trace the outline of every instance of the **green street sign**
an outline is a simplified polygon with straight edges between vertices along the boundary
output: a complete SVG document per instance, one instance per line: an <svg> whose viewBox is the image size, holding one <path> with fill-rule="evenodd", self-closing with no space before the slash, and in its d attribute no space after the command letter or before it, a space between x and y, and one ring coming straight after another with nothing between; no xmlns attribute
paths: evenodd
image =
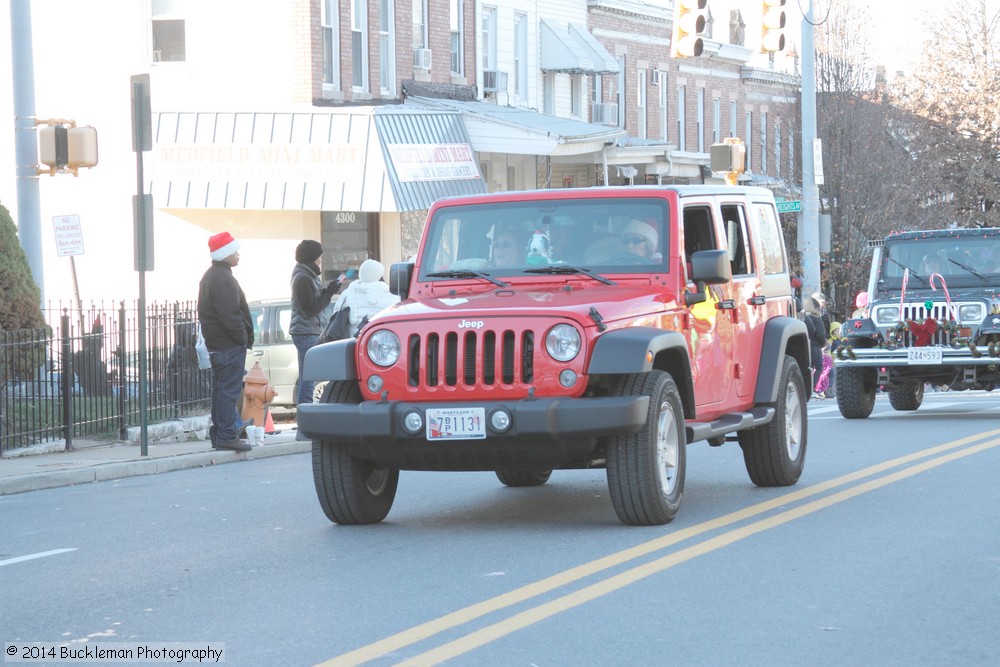
<svg viewBox="0 0 1000 667"><path fill-rule="evenodd" d="M779 213L795 212L799 212L802 210L801 201L797 200L793 201L777 200L777 209Z"/></svg>

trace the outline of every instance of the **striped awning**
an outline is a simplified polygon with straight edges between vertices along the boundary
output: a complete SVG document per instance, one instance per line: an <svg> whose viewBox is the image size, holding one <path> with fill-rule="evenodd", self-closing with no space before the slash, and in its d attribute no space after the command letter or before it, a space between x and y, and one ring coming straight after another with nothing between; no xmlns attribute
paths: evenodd
<svg viewBox="0 0 1000 667"><path fill-rule="evenodd" d="M395 107L358 107L297 112L161 112L154 115L154 141L150 190L157 208L169 208L399 212L425 209L439 197L486 192L485 186L460 114L446 111L417 111Z"/></svg>

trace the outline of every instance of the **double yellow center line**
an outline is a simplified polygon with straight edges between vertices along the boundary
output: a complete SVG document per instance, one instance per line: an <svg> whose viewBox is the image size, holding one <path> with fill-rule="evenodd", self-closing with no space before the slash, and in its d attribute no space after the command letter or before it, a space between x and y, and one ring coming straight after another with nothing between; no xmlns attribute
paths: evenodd
<svg viewBox="0 0 1000 667"><path fill-rule="evenodd" d="M549 617L610 593L679 564L793 520L956 460L1000 445L1000 428L967 437L900 457L815 485L802 488L781 496L687 528L578 566L427 622L321 663L325 667L358 665L381 657L492 613L526 601L593 575L667 548L690 539L846 486L850 487L758 520L627 570L482 628L404 661L401 665L435 665L468 652ZM901 468L894 473L878 476L896 468Z"/></svg>

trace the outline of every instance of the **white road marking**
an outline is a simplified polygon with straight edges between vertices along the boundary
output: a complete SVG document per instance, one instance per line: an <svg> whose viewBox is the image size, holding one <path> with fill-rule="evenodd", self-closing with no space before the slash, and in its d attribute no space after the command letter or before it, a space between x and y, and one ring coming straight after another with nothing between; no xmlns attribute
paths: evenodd
<svg viewBox="0 0 1000 667"><path fill-rule="evenodd" d="M30 560L56 555L77 550L77 548L64 548L22 556L4 560L0 560L0 566L8 565Z"/></svg>

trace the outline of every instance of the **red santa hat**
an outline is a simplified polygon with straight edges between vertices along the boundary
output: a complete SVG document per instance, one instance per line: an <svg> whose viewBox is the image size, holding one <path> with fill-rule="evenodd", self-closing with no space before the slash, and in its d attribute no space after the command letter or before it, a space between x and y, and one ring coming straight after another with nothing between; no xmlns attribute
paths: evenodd
<svg viewBox="0 0 1000 667"><path fill-rule="evenodd" d="M217 261L221 261L237 252L240 248L239 242L235 240L229 232L221 232L221 233L211 236L208 242L212 260Z"/></svg>

